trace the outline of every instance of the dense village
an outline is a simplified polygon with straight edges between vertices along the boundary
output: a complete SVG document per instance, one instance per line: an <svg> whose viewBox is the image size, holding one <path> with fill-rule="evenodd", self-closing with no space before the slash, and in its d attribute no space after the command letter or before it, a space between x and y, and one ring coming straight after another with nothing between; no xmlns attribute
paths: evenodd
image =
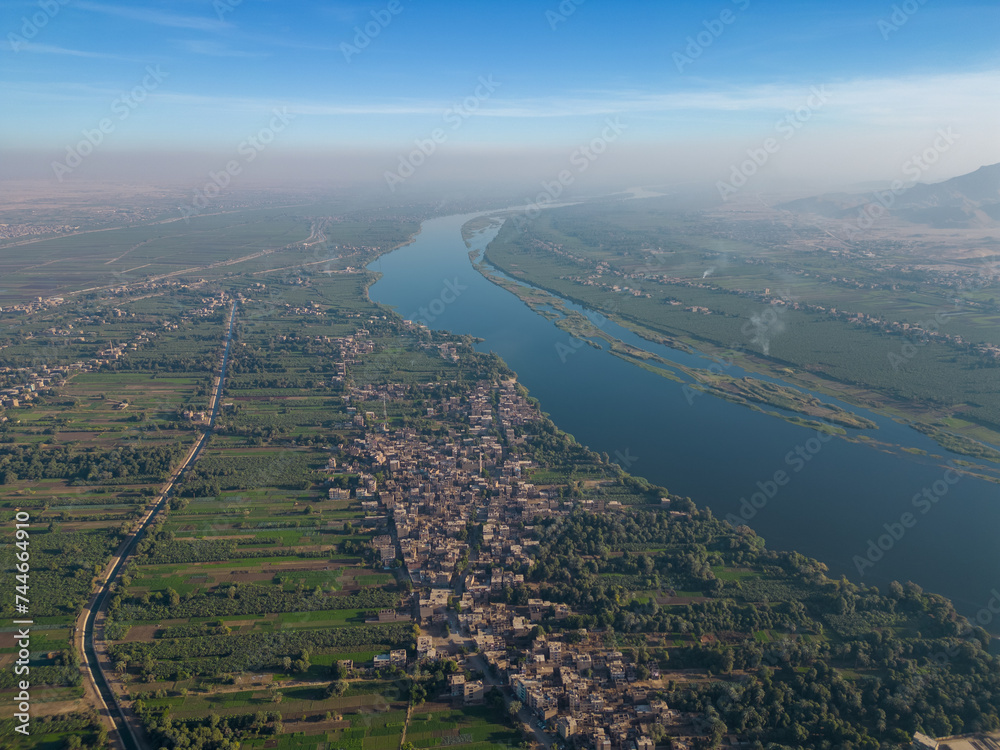
<svg viewBox="0 0 1000 750"><path fill-rule="evenodd" d="M384 569L397 569L413 585L412 610L379 612L379 622L410 616L423 628L417 643L417 661L456 660L465 671L449 676L450 697L459 704L481 704L492 687L501 685L526 726L547 748L555 737L568 745L604 750L651 750L669 729L676 749L690 746L682 730L698 735L694 717L680 714L655 697L660 675L657 663L634 663L601 633L546 634L537 625L547 619L565 620L574 613L565 605L534 598L524 580L539 544L532 524L541 518L569 512L576 503L596 510L594 500L568 500L526 479L534 464L521 449L541 415L512 378L498 383L478 382L466 395L433 399L434 382L423 385L427 416L449 425L446 435L432 440L411 429L389 429L378 411L364 406L402 398L406 390L395 384L350 388L345 400L361 435L345 445L341 460L329 459L329 499L348 499L352 492L333 481L339 476L357 476L355 495L371 520L389 532L376 535L371 545ZM364 328L341 341L340 380L349 373L349 363L373 346ZM405 665L405 652L392 652L377 656L371 668Z"/></svg>

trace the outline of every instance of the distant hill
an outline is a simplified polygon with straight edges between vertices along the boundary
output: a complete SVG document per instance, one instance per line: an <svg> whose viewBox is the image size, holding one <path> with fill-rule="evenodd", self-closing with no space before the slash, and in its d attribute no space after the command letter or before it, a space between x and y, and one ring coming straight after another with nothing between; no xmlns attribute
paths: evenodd
<svg viewBox="0 0 1000 750"><path fill-rule="evenodd" d="M890 211L892 215L912 223L941 228L964 228L1000 225L1000 163L981 167L974 172L933 184L918 183L904 189L892 196ZM799 213L810 213L834 219L850 219L855 217L861 207L876 200L875 191L867 193L833 193L782 203L781 208Z"/></svg>

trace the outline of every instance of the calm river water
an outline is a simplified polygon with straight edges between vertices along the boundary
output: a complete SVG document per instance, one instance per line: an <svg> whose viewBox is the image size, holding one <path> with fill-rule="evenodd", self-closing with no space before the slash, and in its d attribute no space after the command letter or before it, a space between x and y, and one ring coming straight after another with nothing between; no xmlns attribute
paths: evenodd
<svg viewBox="0 0 1000 750"><path fill-rule="evenodd" d="M710 507L717 516L752 516L746 522L775 549L793 549L827 563L832 574L883 587L890 580L910 581L951 598L961 612L1000 635L1000 617L983 612L1000 589L1000 485L947 472L940 459L834 438L821 443L814 431L705 394L690 402L680 385L576 340L530 309L514 295L488 281L472 267L460 228L475 214L444 217L426 221L414 242L380 258L368 267L384 275L370 291L372 300L391 306L406 319L422 319L433 328L480 337L479 349L500 354L556 424L594 450L607 453L628 471ZM864 431L874 439L958 460L921 434L892 420L852 409L877 422L880 429ZM596 316L605 331L680 364L707 366L711 360L650 343ZM496 229L480 234L472 247L483 248ZM769 485L778 471L788 480L782 487ZM905 513L913 514L911 528L900 523ZM880 539L887 552L868 552ZM860 570L856 558L874 562ZM755 499L759 510L740 502Z"/></svg>

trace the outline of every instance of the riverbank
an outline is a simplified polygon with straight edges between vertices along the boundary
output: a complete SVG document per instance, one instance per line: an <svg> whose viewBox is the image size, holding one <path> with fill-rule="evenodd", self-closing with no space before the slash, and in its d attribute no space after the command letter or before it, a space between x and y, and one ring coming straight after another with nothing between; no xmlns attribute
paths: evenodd
<svg viewBox="0 0 1000 750"><path fill-rule="evenodd" d="M854 413L878 423L878 430L828 426L848 433L835 440L821 441L802 416L785 412L779 420L767 412L784 410L762 404L742 405L691 388L698 383L676 367L669 370L653 359L629 357L627 348L617 351L600 338L587 345L557 325L554 319L568 317L538 298L536 310L474 269L460 228L478 214L428 219L416 241L368 266L384 275L370 290L370 298L406 314L449 295L425 322L431 330L451 331L481 340L476 349L500 355L560 428L631 473L694 499L722 518L741 513L742 503L782 470L790 478L746 523L767 540L770 549L796 549L827 564L833 575L860 579L853 561L915 495L941 478L946 460L964 460L944 453L927 437L890 418L859 409ZM978 479L973 468L956 463L963 477L914 529L859 580L882 587L892 580L912 580L928 590L946 594L970 617L984 606L995 583L990 572L1000 568L994 529L1000 526L995 484ZM660 348L606 317L566 300L563 309L627 344L701 372L725 362L724 375L767 379L741 367L740 358L712 358L704 348ZM948 551L957 548L978 550L974 567L960 565ZM485 230L470 242L474 250L487 246L496 229ZM824 404L838 401L813 392ZM670 371L678 380L662 376Z"/></svg>
<svg viewBox="0 0 1000 750"><path fill-rule="evenodd" d="M842 428L877 429L876 423L838 406L824 403L817 398L790 387L746 377L739 379L679 364L614 337L578 311L567 308L565 300L546 290L537 289L499 274L486 261L472 264L488 280L515 295L536 313L554 321L557 326L578 340L600 348L594 339L606 342L611 353L638 366L677 382L690 382L692 388L777 417L792 423L835 434L847 434ZM664 336L654 343L668 346L673 342ZM760 405L777 408L782 411L763 410Z"/></svg>
<svg viewBox="0 0 1000 750"><path fill-rule="evenodd" d="M736 365L741 369L779 381L787 387L803 388L879 414L918 429L947 451L996 464L976 466L994 481L1000 481L1000 452L992 444L1000 445L1000 432L955 416L952 410L898 398L831 377L828 373L812 372L769 357L759 356L744 345L721 346L712 340L680 332L667 333L625 313L618 304L614 310L602 305L596 308L602 316L649 342L683 350L694 350L720 363L724 372ZM565 302L593 310L593 301L576 297L564 290L551 288L537 278L529 279L524 267L513 268L497 256L492 247L487 247L477 268L492 280L517 295L530 306L533 295L536 307L544 303L556 310ZM851 411L841 408L839 413L830 414L841 426L848 426L838 418ZM847 422L860 426L869 424L872 420L848 418ZM947 423L955 432L942 428L941 423ZM722 389L732 395L732 388ZM564 329L572 330L571 326L563 324ZM640 354L632 359L644 359ZM496 271L509 277L504 279ZM755 400L744 398L744 403Z"/></svg>

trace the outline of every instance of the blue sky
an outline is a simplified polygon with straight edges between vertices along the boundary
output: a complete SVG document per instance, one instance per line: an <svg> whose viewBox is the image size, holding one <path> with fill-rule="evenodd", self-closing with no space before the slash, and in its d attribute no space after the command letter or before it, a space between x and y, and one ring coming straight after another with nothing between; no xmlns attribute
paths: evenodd
<svg viewBox="0 0 1000 750"><path fill-rule="evenodd" d="M911 0L907 3L720 0L712 2L451 2L404 0L368 3L318 3L293 0L138 0L3 2L0 47L0 135L4 149L63 149L108 116L115 124L102 149L229 150L270 122L272 109L286 107L296 120L280 137L282 149L381 149L394 153L445 124L450 149L560 149L591 138L609 115L624 118L630 144L667 148L681 144L749 148L773 132L776 120L803 105L815 86L831 94L802 130L801 147L819 153L856 145L876 158L884 157L888 143L916 149L939 127L954 126L962 132L962 155L952 171L1000 159L997 149L1000 11L996 4ZM366 28L378 31L363 48L354 45ZM142 102L129 101L128 92L145 84ZM480 78L494 82L493 92L481 88ZM881 170L891 172L895 153Z"/></svg>

